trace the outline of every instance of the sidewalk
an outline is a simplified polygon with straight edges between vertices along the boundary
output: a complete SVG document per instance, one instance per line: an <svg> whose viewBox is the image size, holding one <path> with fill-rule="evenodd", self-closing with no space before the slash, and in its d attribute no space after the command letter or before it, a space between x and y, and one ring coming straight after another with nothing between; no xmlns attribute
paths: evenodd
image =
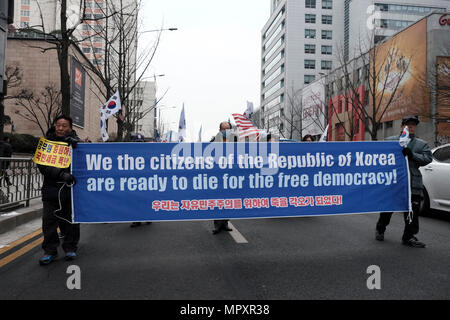
<svg viewBox="0 0 450 320"><path fill-rule="evenodd" d="M0 213L0 235L12 231L18 227L31 221L42 217L42 202L41 198L39 198L30 200L30 206L28 207L21 208L5 213Z"/></svg>

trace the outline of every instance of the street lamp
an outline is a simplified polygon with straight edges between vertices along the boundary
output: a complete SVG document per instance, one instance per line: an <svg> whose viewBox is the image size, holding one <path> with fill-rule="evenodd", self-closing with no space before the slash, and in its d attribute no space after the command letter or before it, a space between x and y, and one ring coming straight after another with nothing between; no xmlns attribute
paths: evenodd
<svg viewBox="0 0 450 320"><path fill-rule="evenodd" d="M173 109L177 107L175 106L157 106L158 115L156 117L158 122L155 130L162 131L158 133L162 136L164 134L164 130L163 125L167 122L162 122L161 115L161 109Z"/></svg>
<svg viewBox="0 0 450 320"><path fill-rule="evenodd" d="M141 31L140 33L158 32L159 31L176 31L179 29L177 28L168 28L164 29L157 29L151 30Z"/></svg>

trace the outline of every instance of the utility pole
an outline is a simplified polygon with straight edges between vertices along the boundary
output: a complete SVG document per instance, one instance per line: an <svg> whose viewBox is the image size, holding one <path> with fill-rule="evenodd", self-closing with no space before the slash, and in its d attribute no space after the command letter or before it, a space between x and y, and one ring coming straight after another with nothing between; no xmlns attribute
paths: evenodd
<svg viewBox="0 0 450 320"><path fill-rule="evenodd" d="M4 141L3 140L4 122L4 98L6 94L7 84L5 77L6 54L6 50L8 29L9 24L13 23L14 4L14 0L9 0L7 1L1 1L0 4L0 142ZM3 155L3 150L0 150L0 155ZM3 144L1 144L1 149L3 149Z"/></svg>

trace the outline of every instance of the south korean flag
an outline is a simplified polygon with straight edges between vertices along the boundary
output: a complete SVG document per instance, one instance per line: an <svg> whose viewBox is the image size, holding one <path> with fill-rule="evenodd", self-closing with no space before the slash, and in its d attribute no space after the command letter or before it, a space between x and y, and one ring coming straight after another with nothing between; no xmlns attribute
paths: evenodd
<svg viewBox="0 0 450 320"><path fill-rule="evenodd" d="M101 115L105 117L105 119L107 119L111 116L115 114L120 110L121 110L121 103L119 94L118 90L100 109L100 111Z"/></svg>

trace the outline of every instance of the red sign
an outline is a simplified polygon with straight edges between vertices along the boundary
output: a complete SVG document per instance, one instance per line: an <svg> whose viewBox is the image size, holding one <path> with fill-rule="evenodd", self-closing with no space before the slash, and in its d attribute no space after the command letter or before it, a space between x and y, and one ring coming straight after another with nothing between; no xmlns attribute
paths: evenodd
<svg viewBox="0 0 450 320"><path fill-rule="evenodd" d="M439 19L439 24L442 26L449 25L450 27L450 18L446 18L448 19L444 18L448 15L447 14L443 14Z"/></svg>
<svg viewBox="0 0 450 320"><path fill-rule="evenodd" d="M82 84L82 78L83 74L82 73L79 69L75 67L75 83L79 85L81 88Z"/></svg>

